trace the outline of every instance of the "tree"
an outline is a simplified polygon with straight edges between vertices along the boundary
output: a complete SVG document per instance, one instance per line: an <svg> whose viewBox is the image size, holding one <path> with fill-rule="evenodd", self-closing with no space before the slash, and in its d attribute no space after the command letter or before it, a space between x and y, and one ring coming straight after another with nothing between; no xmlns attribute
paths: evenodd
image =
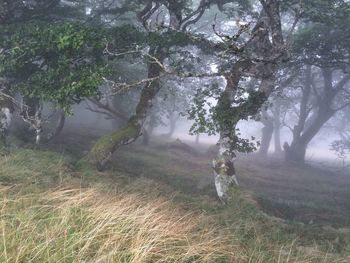
<svg viewBox="0 0 350 263"><path fill-rule="evenodd" d="M171 46L186 45L189 43L188 38L183 36L185 35L180 32L185 30L191 23L193 17L201 16L201 13L194 12L185 17L184 14L187 9L187 1L180 1L175 3L174 1L146 1L142 10L138 13L138 17L143 26L147 30L150 37L155 36L154 31L162 37L149 44L149 51L146 55L148 62L148 73L145 85L142 90L140 98L136 108L135 114L129 119L125 127L105 136L98 140L90 152L88 160L102 170L111 158L112 154L121 146L135 141L140 135L149 110L152 106L152 101L158 93L161 87L160 82L161 75L167 69L163 66ZM166 8L169 16L169 20L158 21L158 17L162 13L161 8ZM201 3L197 10L204 8ZM205 1L200 2L205 4Z"/></svg>
<svg viewBox="0 0 350 263"><path fill-rule="evenodd" d="M349 28L344 25L344 20L349 21L350 4L346 2L340 1L342 3L334 4L330 3L328 13L320 15L324 18L323 22L318 20L319 17L312 17L312 21L307 24L302 28L297 36L295 43L295 49L297 53L295 64L302 69L302 74L299 79L298 83L301 89L301 100L299 106L299 116L297 124L292 128L293 134L293 139L290 145L285 144L286 160L291 162L304 163L306 150L309 143L329 119L339 111L350 106L349 87L348 83L350 79L349 68L349 56L348 41L350 34Z"/></svg>
<svg viewBox="0 0 350 263"><path fill-rule="evenodd" d="M68 111L73 103L79 102L85 97L97 94L96 87L102 83L102 76L107 73L108 67L102 58L104 46L103 40L105 36L100 29L87 28L81 25L68 23L50 26L40 22L32 22L34 23L18 24L2 27L2 45L3 51L0 58L1 66L0 74L6 78L13 93L18 91L25 99L28 104L24 109L24 117L33 124L38 136L41 132L40 115L40 101L52 102Z"/></svg>
<svg viewBox="0 0 350 263"><path fill-rule="evenodd" d="M210 111L212 122L206 125L203 119L203 101L198 101L199 110L192 111L192 117L199 123L197 131L204 130L211 132L217 132L220 134L219 147L220 148L218 156L213 161L213 166L217 191L220 198L224 201L227 199L230 187L235 184L238 184L235 173L234 164L236 157L235 151L248 151L256 148L249 141L239 138L236 127L238 122L243 119L247 119L250 116L255 115L274 89L275 75L278 69L279 64L288 59L287 48L284 40L281 23L281 16L280 1L260 1L262 8L258 16L253 16L256 21L239 26L235 35L231 37L226 35L218 34L224 41L229 49L231 64L228 71L221 74L225 77L226 83L225 90L217 89L209 94L218 96L217 106L211 108ZM259 81L259 85L251 89L244 89L241 85L246 78L254 78ZM249 24L253 24L251 31Z"/></svg>
<svg viewBox="0 0 350 263"><path fill-rule="evenodd" d="M237 184L234 163L236 152L246 152L255 149L256 145L250 140L242 139L237 128L238 122L256 115L278 85L278 73L284 70L281 66L293 56L294 66L306 70L308 64L311 68L311 74L323 74L325 83L332 84L332 76L340 76L344 80L329 88L333 90L346 81L345 70L348 61L340 54L346 54L347 37L341 36L337 28L345 32L349 31L340 21L347 18L347 4L339 0L334 3L323 3L317 0L305 3L298 1L262 0L257 1L227 0L174 1L166 0L101 1L97 0L73 1L70 10L80 14L73 19L57 11L67 7L67 1L51 1L57 9L42 16L33 11L36 7L46 7L48 1L18 1L19 14L32 13L30 20L16 18L16 26L10 16L2 15L1 35L0 74L8 81L11 92L19 92L28 100L32 100L33 110L27 115L38 122L33 125L40 133L40 105L44 102L53 103L69 111L72 104L80 102L87 98L97 107L92 109L121 120L122 127L100 138L91 150L87 158L90 163L103 170L114 152L124 145L135 141L145 130L145 123L153 118L152 107L161 89L170 84L174 87L174 95L164 88L167 98L182 96L182 88L187 82L198 83L192 105L188 110L189 118L195 121L190 133L219 134L219 154L212 162L218 194L223 201L227 199L230 187ZM145 71L141 78L133 78L124 82L117 68L118 64L138 62ZM169 117L176 111L186 108L176 99L167 101L173 106L168 113ZM211 11L204 20L212 20L214 26L201 30L202 19L207 10ZM324 30L333 29L338 40L326 42ZM303 21L297 39L291 36L301 17ZM121 103L120 90L127 90L128 105ZM274 113L274 125L279 127L280 111L279 105ZM297 41L292 54L289 49L292 39ZM324 16L330 19L330 26L320 22ZM1 15L11 11L6 6L1 6ZM308 39L304 33L309 31L314 39ZM305 48L302 44L298 53L298 43L308 43ZM189 57L193 58L194 62L182 62ZM131 92L132 87L141 87L139 91ZM206 67L197 65L204 62L211 63ZM272 136L271 128L267 135L268 142ZM299 77L300 84L307 74ZM330 46L332 51L330 55L326 52ZM49 23L42 23L46 19L51 19ZM275 131L277 143L279 135ZM321 98L319 105L324 105ZM217 22L218 17L224 21Z"/></svg>
<svg viewBox="0 0 350 263"><path fill-rule="evenodd" d="M262 113L260 118L260 122L265 126L262 129L262 136L259 150L259 154L263 157L266 157L269 149L272 136L274 132L274 120L273 116L270 116L266 109L262 109Z"/></svg>

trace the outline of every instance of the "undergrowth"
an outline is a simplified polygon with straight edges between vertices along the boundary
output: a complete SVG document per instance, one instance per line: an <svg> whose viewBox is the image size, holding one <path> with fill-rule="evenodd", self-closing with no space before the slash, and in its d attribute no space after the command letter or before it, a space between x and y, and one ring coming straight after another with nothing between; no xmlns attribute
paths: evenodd
<svg viewBox="0 0 350 263"><path fill-rule="evenodd" d="M333 229L326 231L302 224L291 224L264 214L249 194L236 191L229 204L223 205L213 198L206 196L193 196L173 191L171 187L145 178L130 178L126 175L118 173L100 173L85 167L77 168L68 163L69 158L49 151L33 150L18 150L0 159L0 262L166 262L346 262L350 242L346 234L342 234Z"/></svg>

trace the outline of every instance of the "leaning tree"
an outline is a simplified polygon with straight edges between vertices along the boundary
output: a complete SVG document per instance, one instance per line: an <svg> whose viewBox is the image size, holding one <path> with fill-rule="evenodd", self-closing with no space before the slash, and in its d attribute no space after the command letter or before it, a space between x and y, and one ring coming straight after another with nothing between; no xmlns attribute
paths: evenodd
<svg viewBox="0 0 350 263"><path fill-rule="evenodd" d="M97 166L98 168L103 169L110 160L114 152L120 147L136 140L142 134L143 126L147 118L147 114L152 106L152 102L158 93L161 87L160 82L161 78L165 75L169 74L167 67L169 52L171 48L188 45L197 39L192 39L185 34L188 27L198 21L206 8L210 6L210 3L204 0L192 11L190 1L182 1L150 0L141 2L136 1L142 8L137 15L139 21L146 32L146 37L150 40L147 44L148 51L136 50L129 53L140 53L147 61L147 78L143 81L144 85L141 92L141 95L134 114L128 121L124 127L104 136L98 140L91 150L88 157L89 162ZM121 56L117 52L116 56Z"/></svg>

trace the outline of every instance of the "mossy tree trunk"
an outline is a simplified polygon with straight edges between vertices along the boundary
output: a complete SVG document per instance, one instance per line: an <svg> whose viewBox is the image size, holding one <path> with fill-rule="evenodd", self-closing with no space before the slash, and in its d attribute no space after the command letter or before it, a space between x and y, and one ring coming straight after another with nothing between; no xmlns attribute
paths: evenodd
<svg viewBox="0 0 350 263"><path fill-rule="evenodd" d="M160 77L163 70L162 65L168 52L167 53L167 48L160 46L151 47L149 52L151 58L148 64L148 81L142 90L135 114L130 118L124 128L102 137L96 142L89 154L88 159L91 164L96 165L99 169L103 169L111 158L114 152L121 146L133 142L141 135L142 135L143 127L145 121L149 110L152 106L152 102L155 97L161 88L160 83ZM174 30L180 30L181 22L181 12L178 8L178 5L174 2L167 6L171 19L169 25L169 29ZM153 8L152 4L146 6L138 15L140 22L144 25L146 29L148 28L147 23L152 17L157 8ZM159 19L157 15L155 21L153 17L154 22Z"/></svg>
<svg viewBox="0 0 350 263"><path fill-rule="evenodd" d="M270 95L275 86L275 75L278 63L286 58L285 48L282 31L280 14L279 1L275 0L270 0L262 3L263 9L252 33L256 36L249 46L269 62L258 62L250 58L244 58L235 63L228 74L225 76L227 81L226 88L220 97L217 104L216 109L222 112L228 112L230 116L224 114L220 126L219 152L217 156L213 161L213 168L217 193L220 199L225 202L229 196L231 186L238 185L234 164L236 157L235 151L240 150L239 139L236 134L236 127L239 121L257 113ZM241 105L235 107L235 97L239 89L240 81L247 75L253 76L261 81L259 88L255 96L249 96L248 100Z"/></svg>
<svg viewBox="0 0 350 263"><path fill-rule="evenodd" d="M97 166L98 169L104 169L106 165L110 160L114 152L121 146L129 144L137 139L142 133L144 123L146 119L148 110L152 107L152 101L160 89L160 82L159 78L162 71L161 65L151 60L148 65L148 79L150 79L143 88L141 94L135 113L128 121L124 127L102 137L97 141L91 150L88 157L90 163ZM154 57L156 57L158 61L162 63L164 61L166 52L162 47L159 46L150 50L150 54Z"/></svg>
<svg viewBox="0 0 350 263"><path fill-rule="evenodd" d="M246 113L253 115L257 113L268 97L274 87L274 79L272 75L262 80L260 86L260 96L259 100L252 101L248 101L244 104L236 107L232 106L236 94L239 87L239 83L242 77L242 72L244 71L244 67L238 66L234 72L231 72L230 76L225 77L227 80L226 89L220 97L218 101L217 108L222 108L219 110L234 113L230 120L226 120L221 128L220 137L218 144L219 146L219 151L217 155L213 160L213 166L216 190L219 197L223 202L226 202L229 196L230 189L235 186L238 186L238 181L236 175L235 167L234 163L236 159L236 152L239 147L239 142L236 133L236 128L239 121L247 117ZM251 105L248 110L247 105Z"/></svg>

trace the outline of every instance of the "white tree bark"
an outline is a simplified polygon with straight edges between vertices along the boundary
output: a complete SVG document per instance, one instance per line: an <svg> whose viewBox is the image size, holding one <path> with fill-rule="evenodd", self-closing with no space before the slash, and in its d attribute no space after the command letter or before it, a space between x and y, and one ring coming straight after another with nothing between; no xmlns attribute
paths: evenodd
<svg viewBox="0 0 350 263"><path fill-rule="evenodd" d="M234 167L234 164L236 157L234 153L230 151L230 141L226 134L223 131L220 135L219 146L219 151L216 158L213 161L213 168L215 180L215 185L218 196L222 202L226 203L229 197L229 189L233 186L238 186L238 183Z"/></svg>
<svg viewBox="0 0 350 263"><path fill-rule="evenodd" d="M0 110L0 141L1 139L0 145L1 143L5 144L6 142L6 138L8 130L11 124L12 118L12 114L9 108L7 107L2 107Z"/></svg>

